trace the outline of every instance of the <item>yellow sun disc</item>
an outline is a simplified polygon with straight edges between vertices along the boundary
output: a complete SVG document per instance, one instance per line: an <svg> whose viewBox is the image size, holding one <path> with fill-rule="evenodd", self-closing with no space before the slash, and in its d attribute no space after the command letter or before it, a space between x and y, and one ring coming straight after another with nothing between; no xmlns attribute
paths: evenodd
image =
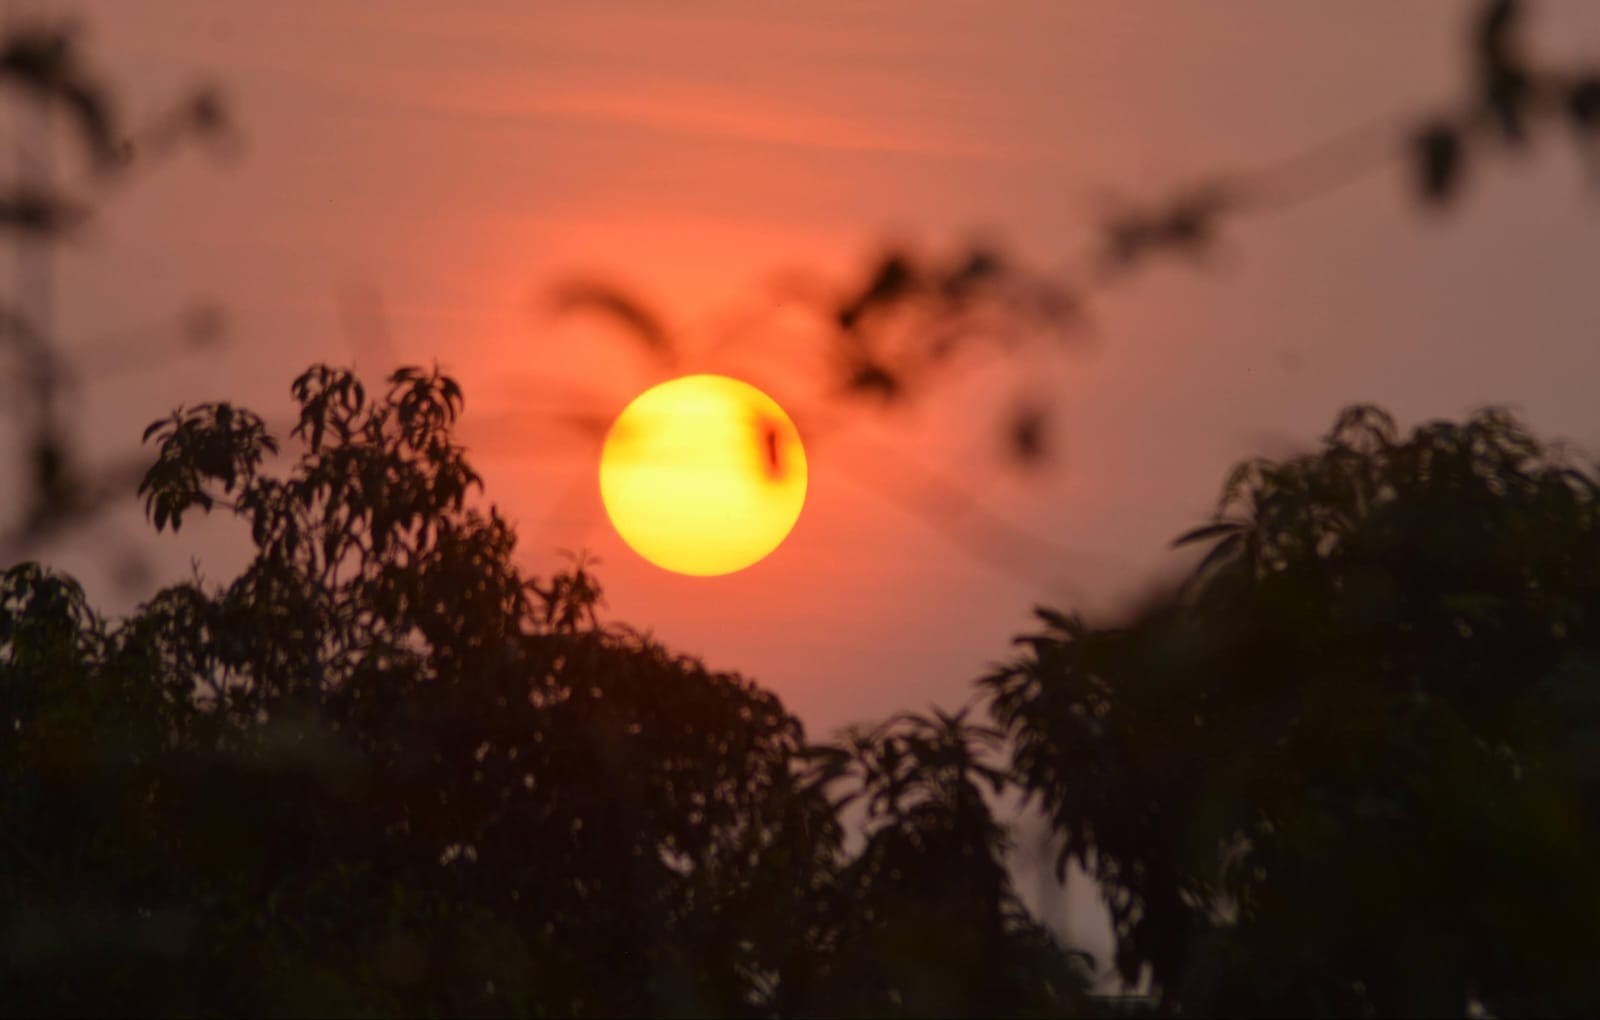
<svg viewBox="0 0 1600 1020"><path fill-rule="evenodd" d="M682 574L707 576L731 573L757 562L781 544L799 517L807 489L807 462L797 429L783 409L765 393L743 382L719 375L691 375L657 385L636 398L613 423L603 446L599 474L602 499L611 522L624 541L649 562Z"/></svg>

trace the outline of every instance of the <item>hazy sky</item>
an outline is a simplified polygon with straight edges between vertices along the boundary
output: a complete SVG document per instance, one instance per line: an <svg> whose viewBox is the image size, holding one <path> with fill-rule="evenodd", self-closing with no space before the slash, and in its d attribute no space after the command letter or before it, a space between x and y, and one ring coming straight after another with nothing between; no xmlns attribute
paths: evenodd
<svg viewBox="0 0 1600 1020"><path fill-rule="evenodd" d="M581 381L613 413L655 378L627 346L539 315L540 290L571 271L601 272L633 285L690 335L761 295L772 273L795 266L845 278L888 236L951 247L980 232L1050 265L1082 251L1107 195L1151 196L1198 173L1266 160L1379 117L1429 110L1459 91L1465 3L931 3L240 3L107 0L80 5L94 53L135 114L152 112L195 80L225 85L246 145L226 166L190 153L126 188L60 262L60 327L72 339L168 319L198 299L219 300L230 313L231 345L183 365L92 384L82 422L98 455L129 451L143 425L182 402L230 398L282 419L290 380L310 362L353 357L348 311L377 294L400 359L440 362L464 380L469 402L464 432L488 478L488 496L519 523L526 564L548 571L560 547L597 553L612 615L774 687L814 729L967 696L969 679L1002 655L1040 598L1108 612L1178 562L1165 545L1207 513L1226 467L1243 456L1311 441L1349 401L1381 401L1408 422L1505 401L1543 430L1600 448L1597 203L1563 139L1479 168L1465 201L1445 217L1416 209L1400 166L1307 207L1238 225L1206 269L1163 265L1095 305L1095 352L1040 381L1059 399L1061 464L1029 482L996 470L982 379L932 412L815 444L808 506L789 542L761 565L722 580L675 577L642 563L606 527L596 494L594 453L530 416L548 379ZM878 471L862 434L961 478L996 511L1074 550L1027 581L995 572L862 480ZM1533 40L1545 54L1600 54L1600 3L1537 4ZM194 555L220 580L240 561L236 534L204 528L149 542L164 580L185 574ZM145 539L130 508L63 558L104 590L103 549ZM748 356L741 372L779 397L806 389L790 355Z"/></svg>

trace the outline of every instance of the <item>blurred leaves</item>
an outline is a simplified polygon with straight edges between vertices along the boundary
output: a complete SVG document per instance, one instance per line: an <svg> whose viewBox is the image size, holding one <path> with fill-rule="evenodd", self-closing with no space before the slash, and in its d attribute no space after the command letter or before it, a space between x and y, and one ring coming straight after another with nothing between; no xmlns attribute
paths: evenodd
<svg viewBox="0 0 1600 1020"><path fill-rule="evenodd" d="M1361 130L1251 170L1210 174L1150 200L1117 198L1102 219L1083 263L1045 272L991 243L972 244L946 256L905 246L887 247L845 282L791 281L776 293L773 314L804 306L821 328L811 337L826 367L825 396L884 411L932 399L941 386L995 360L1009 359L1023 379L1006 401L1001 423L1008 460L1026 467L1047 461L1057 445L1049 441L1050 403L1024 387L1043 367L1044 356L1082 349L1089 320L1089 301L1097 292L1169 257L1201 262L1236 219L1312 201L1402 159L1423 205L1443 207L1459 200L1475 166L1495 148L1531 145L1547 122L1566 120L1583 156L1600 169L1600 70L1540 62L1523 43L1524 6L1514 0L1488 0L1473 21L1467 47L1469 89L1443 111L1403 120L1400 129ZM670 336L644 302L605 282L579 281L557 289L557 308L597 312L615 320L663 367L681 366L695 355Z"/></svg>
<svg viewBox="0 0 1600 1020"><path fill-rule="evenodd" d="M1440 123L1423 128L1416 137L1418 182L1421 194L1431 202L1444 203L1453 197L1459 185L1463 164L1463 147L1459 133L1451 125Z"/></svg>
<svg viewBox="0 0 1600 1020"><path fill-rule="evenodd" d="M62 196L39 191L27 186L20 186L7 195L0 195L0 229L10 229L20 234L32 236L51 236L63 233L81 223L87 217L87 210L82 206Z"/></svg>
<svg viewBox="0 0 1600 1020"><path fill-rule="evenodd" d="M1528 143L1542 122L1568 119L1580 144L1580 154L1592 159L1592 153L1582 151L1595 124L1595 70L1542 66L1528 56L1521 36L1525 5L1514 0L1492 0L1485 4L1475 26L1470 53L1476 92L1453 116L1437 118L1417 130L1414 157L1421 194L1426 200L1441 204L1456 197L1464 166L1491 145L1519 147Z"/></svg>
<svg viewBox="0 0 1600 1020"><path fill-rule="evenodd" d="M1466 40L1467 89L1439 111L1381 122L1247 170L1209 173L1152 198L1114 197L1081 260L1045 270L989 241L944 252L900 245L886 247L841 281L793 273L735 331L700 351L666 330L646 302L611 284L584 279L556 289L557 308L598 313L618 323L660 367L676 371L702 363L742 340L768 344L776 356L798 317L813 326L803 339L822 366L819 397L845 407L888 413L938 400L972 374L997 364L1008 367L1013 383L992 415L1006 462L1030 469L1055 462L1063 445L1057 436L1055 402L1038 384L1054 358L1086 349L1092 301L1100 292L1168 259L1202 264L1239 218L1308 203L1401 161L1421 206L1444 208L1458 201L1483 160L1497 149L1525 147L1546 136L1543 126L1563 120L1600 181L1600 70L1542 60L1523 43L1524 6L1514 0L1487 0L1473 18ZM948 533L960 525L931 501L913 509Z"/></svg>
<svg viewBox="0 0 1600 1020"><path fill-rule="evenodd" d="M115 168L124 158L123 141L106 91L82 64L75 35L71 30L41 24L10 29L0 47L0 80L27 90L36 96L62 108L69 114L91 160L102 171Z"/></svg>
<svg viewBox="0 0 1600 1020"><path fill-rule="evenodd" d="M83 154L88 180L31 177L27 172L0 187L0 239L10 239L21 262L45 256L41 247L62 239L92 216L110 187L150 160L141 157L163 155L194 139L217 141L232 137L225 103L217 89L198 89L146 124L131 124L120 114L112 91L87 64L78 32L70 25L25 22L9 25L0 41L0 94L10 94L35 111L64 113ZM149 344L124 339L123 348L141 348L131 360L96 351L87 370L78 369L79 356L53 332L53 322L35 320L34 294L26 283L22 292L0 307L0 346L18 355L16 391L0 403L0 411L14 420L21 442L20 459L28 463L27 485L15 498L22 513L0 526L0 562L6 562L51 537L89 522L117 495L127 494L126 471L119 464L91 471L81 461L65 404L79 392L81 381L108 365L112 374L128 366L147 368L154 364ZM186 351L221 339L221 320L214 313L194 316L183 324ZM18 139L24 157L51 146L48 115L40 117L40 136Z"/></svg>
<svg viewBox="0 0 1600 1020"><path fill-rule="evenodd" d="M1103 228L1102 264L1105 271L1112 272L1133 268L1153 256L1169 252L1197 257L1204 254L1213 241L1223 217L1234 210L1235 200L1230 185L1209 184L1193 187L1163 203L1147 208L1127 207L1108 218Z"/></svg>
<svg viewBox="0 0 1600 1020"><path fill-rule="evenodd" d="M958 368L964 355L985 350L1013 350L1026 340L1040 336L1059 343L1081 327L1076 297L1063 283L1021 267L990 246L973 246L948 260L916 255L907 250L888 250L878 257L863 283L826 298L838 329L826 338L840 394L889 405L920 394L933 380Z"/></svg>
<svg viewBox="0 0 1600 1020"><path fill-rule="evenodd" d="M571 280L553 289L552 302L558 315L585 312L608 318L664 368L671 369L677 361L675 343L663 323L639 301L619 288L602 282L590 280Z"/></svg>

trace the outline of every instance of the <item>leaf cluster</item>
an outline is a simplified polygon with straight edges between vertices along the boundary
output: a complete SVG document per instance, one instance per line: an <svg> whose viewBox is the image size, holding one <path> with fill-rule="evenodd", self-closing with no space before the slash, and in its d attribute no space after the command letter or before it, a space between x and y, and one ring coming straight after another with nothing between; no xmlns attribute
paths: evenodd
<svg viewBox="0 0 1600 1020"><path fill-rule="evenodd" d="M1489 145L1498 144L1515 148L1525 147L1538 131L1550 124L1564 127L1594 170L1600 174L1600 67L1570 68L1543 65L1529 57L1521 33L1525 5L1517 0L1490 0L1474 24L1470 39L1472 94L1457 113L1429 119L1414 130L1412 162L1420 194L1431 203L1450 202L1460 192L1471 158Z"/></svg>

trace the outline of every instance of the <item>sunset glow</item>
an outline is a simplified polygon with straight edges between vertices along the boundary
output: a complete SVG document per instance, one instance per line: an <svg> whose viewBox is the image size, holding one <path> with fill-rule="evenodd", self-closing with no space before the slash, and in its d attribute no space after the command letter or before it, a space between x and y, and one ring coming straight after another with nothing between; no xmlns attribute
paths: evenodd
<svg viewBox="0 0 1600 1020"><path fill-rule="evenodd" d="M600 488L607 514L622 539L645 559L665 569L686 575L711 576L742 570L765 557L784 541L799 517L807 489L807 465L799 434L792 420L775 401L751 385L720 375L693 375L658 385L635 399L616 420L606 438L600 463Z"/></svg>

